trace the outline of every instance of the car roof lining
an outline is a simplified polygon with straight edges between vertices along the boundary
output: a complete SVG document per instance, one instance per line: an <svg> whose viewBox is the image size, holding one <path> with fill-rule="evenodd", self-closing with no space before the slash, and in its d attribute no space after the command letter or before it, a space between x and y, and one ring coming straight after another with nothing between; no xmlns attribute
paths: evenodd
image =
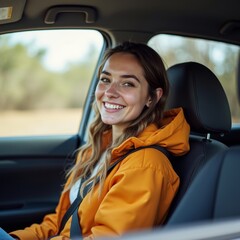
<svg viewBox="0 0 240 240"><path fill-rule="evenodd" d="M155 35L159 33L167 33L198 37L228 42L240 45L240 27L239 9L235 7L240 2L237 0L207 0L197 1L187 0L183 1L175 0L170 1L166 0L157 1L153 0L145 0L141 1L135 0L127 1L129 0L115 1L113 5L111 0L100 1L98 0L72 0L70 5L66 5L66 1L62 0L50 0L46 1L30 0L26 1L24 0L12 1L2 0L0 7L9 2L17 2L25 7L21 20L7 24L1 24L0 33L9 32L13 29L19 30L26 29L60 28L64 27L77 28L77 27L102 30L107 33L110 32L130 32L129 38L133 32L149 35ZM57 16L54 24L46 24L46 14L49 13L49 8L66 8L64 13ZM92 9L95 13L95 21L88 22L86 16L90 13L80 14L77 12L67 12L66 9L70 8L81 8ZM21 11L20 6L14 11ZM233 23L236 25L231 25Z"/></svg>

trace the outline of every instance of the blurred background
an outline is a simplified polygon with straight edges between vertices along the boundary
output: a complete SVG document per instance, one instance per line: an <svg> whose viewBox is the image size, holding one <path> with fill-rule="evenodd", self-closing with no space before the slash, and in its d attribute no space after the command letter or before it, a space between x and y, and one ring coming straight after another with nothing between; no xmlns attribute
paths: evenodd
<svg viewBox="0 0 240 240"><path fill-rule="evenodd" d="M93 76L103 45L103 37L99 32L91 30L49 30L45 31L30 31L18 33L9 33L0 36L0 137L15 136L61 134L72 134L77 133L80 123L82 110L90 82ZM187 61L196 61L202 63L210 68L217 76L220 80L226 92L230 105L234 124L240 123L240 111L237 99L236 84L239 55L239 47L232 45L196 39L161 34L154 37L149 41L149 45L157 51L163 59L167 68L176 63Z"/></svg>

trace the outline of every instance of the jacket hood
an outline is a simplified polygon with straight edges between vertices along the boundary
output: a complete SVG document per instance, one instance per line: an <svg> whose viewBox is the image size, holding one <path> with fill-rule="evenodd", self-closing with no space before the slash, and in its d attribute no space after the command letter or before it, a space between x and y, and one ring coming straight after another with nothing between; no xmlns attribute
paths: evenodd
<svg viewBox="0 0 240 240"><path fill-rule="evenodd" d="M176 156L183 155L190 150L189 143L189 139L190 127L186 120L184 116L183 109L181 108L175 108L165 112L161 123L162 127L158 129L155 124L151 124L137 137L132 137L123 142L121 145L113 149L112 154L113 158L118 157L128 150L133 148L137 148L143 146L149 146L155 144L159 145L166 148L171 153Z"/></svg>

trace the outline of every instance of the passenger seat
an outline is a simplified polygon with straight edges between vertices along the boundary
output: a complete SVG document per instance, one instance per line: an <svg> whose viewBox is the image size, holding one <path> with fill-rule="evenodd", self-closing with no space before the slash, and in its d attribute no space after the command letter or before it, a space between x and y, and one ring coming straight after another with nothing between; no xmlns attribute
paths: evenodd
<svg viewBox="0 0 240 240"><path fill-rule="evenodd" d="M231 129L231 113L226 95L219 81L212 71L200 63L192 62L186 62L184 63L176 64L168 69L167 72L170 84L170 91L167 105L167 109L182 107L186 118L191 128L191 134L189 139L190 145L190 152L184 156L178 157L174 157L171 161L173 166L181 181L179 190L172 204L168 219L169 219L201 168L216 154L229 148L224 144L211 138L212 135L220 136L230 131Z"/></svg>

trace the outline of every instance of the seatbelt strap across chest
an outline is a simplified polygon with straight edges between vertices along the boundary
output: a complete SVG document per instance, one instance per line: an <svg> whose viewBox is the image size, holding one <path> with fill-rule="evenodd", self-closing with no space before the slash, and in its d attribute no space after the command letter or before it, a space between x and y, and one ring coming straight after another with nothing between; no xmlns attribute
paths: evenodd
<svg viewBox="0 0 240 240"><path fill-rule="evenodd" d="M82 239L82 234L78 213L78 209L83 199L79 193L77 197L67 211L64 216L61 222L60 227L58 233L60 233L63 229L66 223L71 216L72 216L72 220L70 232L70 236L71 238L78 237L78 239ZM109 174L116 165L129 155L137 151L147 148L154 148L160 151L164 154L170 159L171 155L169 151L165 148L158 145L151 145L149 146L144 146L137 148L131 150L125 154L116 161L108 168L107 175ZM83 195L85 197L91 187L91 183L84 188ZM87 179L82 179L79 189L80 191L81 185Z"/></svg>

